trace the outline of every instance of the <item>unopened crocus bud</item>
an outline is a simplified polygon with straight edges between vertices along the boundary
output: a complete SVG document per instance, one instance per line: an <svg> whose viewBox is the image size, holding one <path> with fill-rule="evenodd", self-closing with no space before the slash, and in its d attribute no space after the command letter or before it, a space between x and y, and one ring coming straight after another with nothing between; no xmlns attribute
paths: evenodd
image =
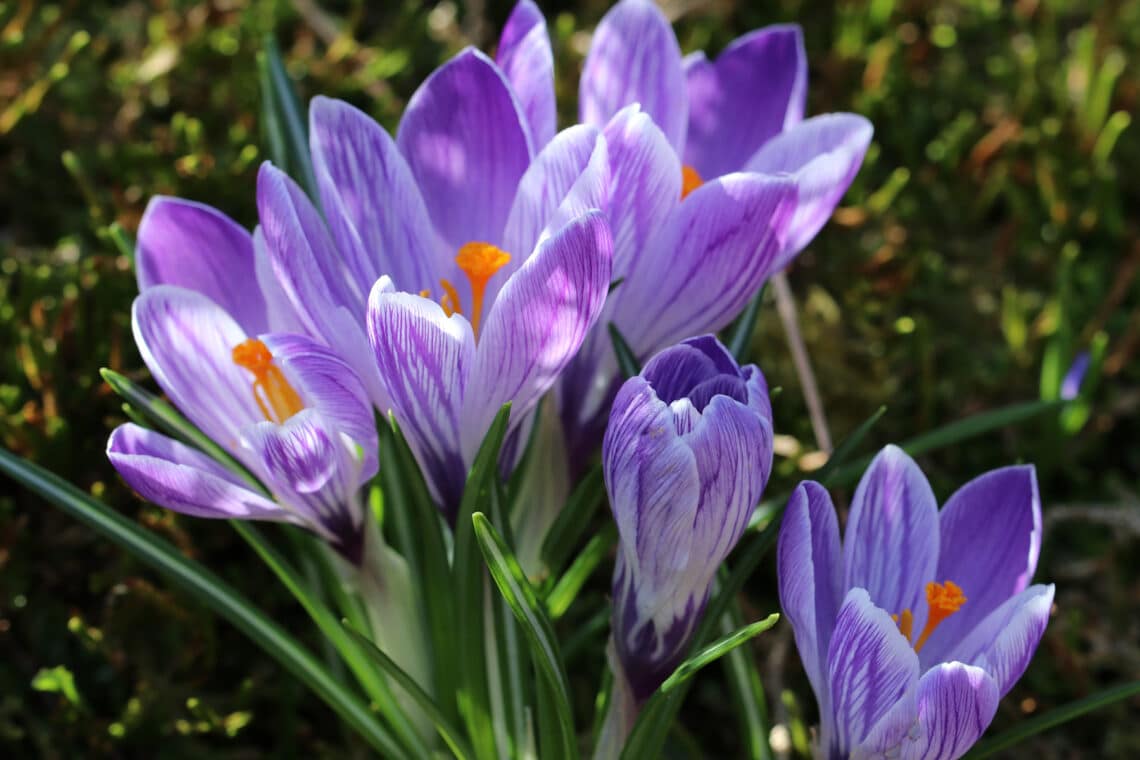
<svg viewBox="0 0 1140 760"><path fill-rule="evenodd" d="M647 363L640 375L627 380L616 397L603 443L603 462L607 490L620 535L613 586L613 651L623 673L614 673L631 698L635 712L680 662L707 602L717 568L741 536L767 482L771 470L773 432L767 386L761 371L752 364L741 368L714 336L701 336L666 349Z"/></svg>

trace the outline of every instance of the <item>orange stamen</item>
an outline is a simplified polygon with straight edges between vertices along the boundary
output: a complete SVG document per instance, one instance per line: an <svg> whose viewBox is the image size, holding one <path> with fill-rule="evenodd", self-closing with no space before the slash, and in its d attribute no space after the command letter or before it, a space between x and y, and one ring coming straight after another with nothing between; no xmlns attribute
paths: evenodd
<svg viewBox="0 0 1140 760"><path fill-rule="evenodd" d="M441 279L441 286L446 293L440 298L440 303L446 314L449 317L456 313L462 314L462 310L457 292L453 285L445 279Z"/></svg>
<svg viewBox="0 0 1140 760"><path fill-rule="evenodd" d="M929 610L927 622L919 638L914 646L916 652L920 651L929 637L941 622L956 612L966 603L967 599L964 595L960 586L948 580L941 584L933 582L926 584L926 594Z"/></svg>
<svg viewBox="0 0 1140 760"><path fill-rule="evenodd" d="M689 194L703 185L704 181L698 172L692 167L688 165L683 165L682 170L682 181L681 200L685 199Z"/></svg>
<svg viewBox="0 0 1140 760"><path fill-rule="evenodd" d="M252 387L255 400L266 420L281 424L304 408L302 401L279 368L273 362L273 356L263 342L254 338L250 338L234 347L232 351L232 361L253 374L254 380Z"/></svg>
<svg viewBox="0 0 1140 760"><path fill-rule="evenodd" d="M478 336L484 293L489 279L510 261L510 255L492 244L481 242L468 242L461 247L456 257L456 262L459 267L468 277L472 292L472 303L470 316L473 332ZM457 305L458 301L452 288L449 293ZM444 282L445 289L451 286Z"/></svg>
<svg viewBox="0 0 1140 760"><path fill-rule="evenodd" d="M913 627L913 615L909 609L905 609L900 615L891 615L892 619L897 623L900 631L909 642L911 638Z"/></svg>

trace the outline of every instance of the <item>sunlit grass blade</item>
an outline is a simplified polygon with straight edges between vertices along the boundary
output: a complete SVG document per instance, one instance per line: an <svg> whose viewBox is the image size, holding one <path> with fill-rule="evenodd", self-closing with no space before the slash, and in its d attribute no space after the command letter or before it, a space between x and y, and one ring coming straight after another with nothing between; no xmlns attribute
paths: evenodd
<svg viewBox="0 0 1140 760"><path fill-rule="evenodd" d="M553 628L524 572L511 551L485 515L476 512L472 517L472 524L487 566L499 590L519 622L530 646L533 662L551 690L549 694L562 731L559 747L541 747L542 756L553 758L574 758L578 756L570 698L569 685Z"/></svg>
<svg viewBox="0 0 1140 760"><path fill-rule="evenodd" d="M624 338L616 325L612 322L607 325L621 375L625 379L638 375L641 370L640 362Z"/></svg>
<svg viewBox="0 0 1140 760"><path fill-rule="evenodd" d="M48 471L0 448L0 471L120 546L240 630L327 704L377 752L386 757L405 757L407 751L369 709L360 697L333 677L316 658L283 629L211 571L178 553L169 543L153 535Z"/></svg>
<svg viewBox="0 0 1140 760"><path fill-rule="evenodd" d="M493 732L485 643L484 594L486 574L472 523L472 515L494 499L499 458L510 415L510 405L506 404L497 414L476 456L468 476L456 523L451 589L456 601L457 700L460 713L467 727L475 755L482 760L497 760L499 753Z"/></svg>
<svg viewBox="0 0 1140 760"><path fill-rule="evenodd" d="M280 127L287 163L284 168L298 181L315 204L319 205L319 198L309 150L307 127L297 98L282 59L275 39L270 35L265 38L264 53L267 65L269 91L261 93L263 98L270 99Z"/></svg>
<svg viewBox="0 0 1140 760"><path fill-rule="evenodd" d="M751 624L706 646L699 646L693 654L682 663L651 697L642 710L621 754L622 760L632 760L661 756L662 747L677 714L690 679L703 667L717 660L732 650L775 625L779 618L779 614L774 613L763 620ZM704 622L710 621L706 614Z"/></svg>
<svg viewBox="0 0 1140 760"><path fill-rule="evenodd" d="M452 579L442 519L406 441L394 419L378 418L380 460L383 464L379 473L385 505L385 521L392 526L396 547L405 558L414 577L414 587L425 589L444 589L450 587ZM451 721L458 720L458 713L455 703L457 664L455 616L452 596L442 593L424 593L421 600L431 641L431 664L436 693L441 701L439 706Z"/></svg>
<svg viewBox="0 0 1140 760"><path fill-rule="evenodd" d="M582 551L566 571L553 585L545 597L545 604L550 615L554 620L562 617L576 598L582 587L617 542L617 534L616 525L609 523L589 541Z"/></svg>
<svg viewBox="0 0 1140 760"><path fill-rule="evenodd" d="M726 346L739 363L744 363L751 341L762 305L766 287L761 287L735 322L727 331L726 340Z"/></svg>
<svg viewBox="0 0 1140 760"><path fill-rule="evenodd" d="M532 681L529 660L522 641L523 634L508 601L500 594L489 593L488 599L492 620L494 662L488 671L494 679L492 694L495 705L501 707L502 719L499 728L506 735L500 737L500 745L506 745L511 756L521 756L526 740L533 732L528 715L534 714ZM505 541L514 542L510 522L507 516L507 497L504 486L496 480L496 486L487 505L489 518L496 529L501 531Z"/></svg>
<svg viewBox="0 0 1140 760"><path fill-rule="evenodd" d="M589 527L594 514L603 501L605 494L605 488L601 462L594 465L576 486L544 538L541 553L544 563L551 576L555 576L559 573L583 534Z"/></svg>
<svg viewBox="0 0 1140 760"><path fill-rule="evenodd" d="M404 690L434 725L440 737L454 754L457 760L468 760L475 756L464 740L462 732L446 717L436 703L421 687L418 683L369 639L346 620L343 625L349 633L390 678Z"/></svg>
<svg viewBox="0 0 1140 760"><path fill-rule="evenodd" d="M1055 709L1031 719L1023 721L1016 726L997 736L981 741L965 756L965 760L980 760L1012 747L1031 736L1038 734L1061 725L1091 712L1140 694L1140 680L1112 688Z"/></svg>

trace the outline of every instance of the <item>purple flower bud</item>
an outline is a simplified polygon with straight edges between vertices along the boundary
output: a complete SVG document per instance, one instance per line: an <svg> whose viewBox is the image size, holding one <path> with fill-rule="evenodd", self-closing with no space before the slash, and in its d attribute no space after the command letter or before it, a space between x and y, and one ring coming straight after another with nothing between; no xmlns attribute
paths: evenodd
<svg viewBox="0 0 1140 760"><path fill-rule="evenodd" d="M707 601L715 571L741 535L769 477L772 459L771 409L764 377L756 366L741 367L713 336L702 336L667 349L649 361L640 375L627 381L617 395L603 443L603 463L609 498L621 537L613 584L614 607L613 644L636 702L645 700L679 663Z"/></svg>
<svg viewBox="0 0 1140 760"><path fill-rule="evenodd" d="M1078 396L1083 382L1091 363L1091 357L1089 351L1083 351L1075 358L1063 379L1060 392L1060 398L1064 400L1072 400Z"/></svg>

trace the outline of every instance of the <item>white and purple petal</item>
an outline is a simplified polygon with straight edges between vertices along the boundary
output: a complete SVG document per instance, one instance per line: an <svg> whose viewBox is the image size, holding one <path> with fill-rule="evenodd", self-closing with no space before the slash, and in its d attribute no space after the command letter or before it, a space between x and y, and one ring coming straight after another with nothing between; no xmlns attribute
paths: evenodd
<svg viewBox="0 0 1140 760"><path fill-rule="evenodd" d="M545 19L540 9L530 0L519 0L508 19L500 37L496 60L518 97L527 121L535 150L540 150L555 136L557 115L554 85L554 61Z"/></svg>
<svg viewBox="0 0 1140 760"><path fill-rule="evenodd" d="M900 760L956 760L966 753L981 736L996 714L999 698L998 688L993 678L982 669L957 662L951 662L936 666L924 673L919 681L917 705L917 723L901 744Z"/></svg>
<svg viewBox="0 0 1140 760"><path fill-rule="evenodd" d="M802 32L798 25L776 25L753 31L735 40L713 61L707 60L702 52L685 58L689 111L688 130L683 154L685 163L693 167L706 180L743 169L746 163L765 143L802 120L807 88L807 62Z"/></svg>
<svg viewBox="0 0 1140 760"><path fill-rule="evenodd" d="M993 612L948 653L950 658L979 666L992 676L998 685L1000 695L1004 696L1024 673L1044 633L1053 604L1054 585L1032 585L1009 600Z"/></svg>

